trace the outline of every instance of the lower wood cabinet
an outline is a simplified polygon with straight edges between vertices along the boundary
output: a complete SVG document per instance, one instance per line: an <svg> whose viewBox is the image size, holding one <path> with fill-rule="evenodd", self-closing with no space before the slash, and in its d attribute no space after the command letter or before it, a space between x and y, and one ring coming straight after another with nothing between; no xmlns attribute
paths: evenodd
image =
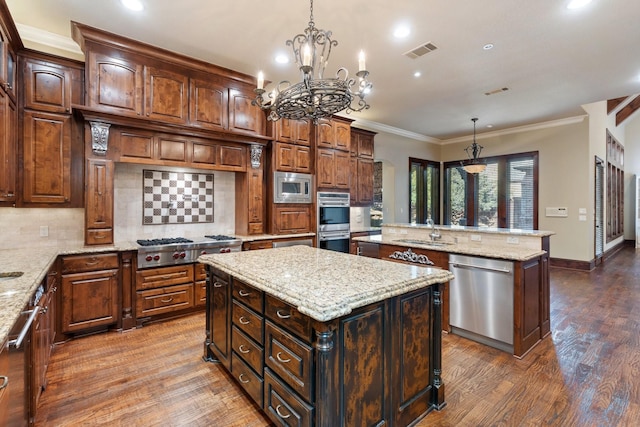
<svg viewBox="0 0 640 427"><path fill-rule="evenodd" d="M62 333L77 333L117 324L119 317L119 260L117 252L107 254L100 254L69 256L62 257L61 264L62 277L61 281L62 323Z"/></svg>
<svg viewBox="0 0 640 427"><path fill-rule="evenodd" d="M272 210L272 232L275 234L291 234L312 232L312 222L311 217L311 205L301 204L293 204L289 205L279 204L275 204Z"/></svg>
<svg viewBox="0 0 640 427"><path fill-rule="evenodd" d="M9 393L8 395L9 387L9 351L6 342L0 342L0 425L6 425L7 421L7 416L9 412Z"/></svg>
<svg viewBox="0 0 640 427"><path fill-rule="evenodd" d="M151 316L166 314L195 307L194 264L180 265L139 270L136 274L136 319L139 325Z"/></svg>

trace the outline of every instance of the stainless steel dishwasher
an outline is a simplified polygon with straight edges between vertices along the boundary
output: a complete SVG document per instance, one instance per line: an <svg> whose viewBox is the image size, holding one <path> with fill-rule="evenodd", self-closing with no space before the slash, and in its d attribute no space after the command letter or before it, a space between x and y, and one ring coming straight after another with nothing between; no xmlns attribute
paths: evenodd
<svg viewBox="0 0 640 427"><path fill-rule="evenodd" d="M514 273L513 262L509 261L476 257L472 256L451 254L449 258L449 270L454 274L454 278L450 283L450 323L453 333L507 351L513 351L513 285Z"/></svg>

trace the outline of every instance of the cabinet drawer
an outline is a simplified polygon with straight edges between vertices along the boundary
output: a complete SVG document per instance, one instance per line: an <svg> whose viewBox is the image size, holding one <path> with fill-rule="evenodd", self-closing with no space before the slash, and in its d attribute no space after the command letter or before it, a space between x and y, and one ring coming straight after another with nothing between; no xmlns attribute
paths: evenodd
<svg viewBox="0 0 640 427"><path fill-rule="evenodd" d="M264 382L262 378L260 377L234 352L232 355L231 374L239 383L243 388L259 406L262 410L263 406L263 386Z"/></svg>
<svg viewBox="0 0 640 427"><path fill-rule="evenodd" d="M302 427L309 427L313 425L314 413L313 407L301 400L285 385L277 379L278 378L265 368L264 385L264 409L268 416L278 425Z"/></svg>
<svg viewBox="0 0 640 427"><path fill-rule="evenodd" d="M302 314L295 308L279 299L269 295L266 296L265 311L265 316L273 320L278 325L285 328L309 342L311 342L311 322L309 317Z"/></svg>
<svg viewBox="0 0 640 427"><path fill-rule="evenodd" d="M233 298L236 300L253 309L258 313L262 313L263 309L262 309L264 297L264 293L234 278L233 285Z"/></svg>
<svg viewBox="0 0 640 427"><path fill-rule="evenodd" d="M286 332L279 328L267 320L265 328L265 350L266 356L265 361L266 365L279 375L281 379L285 382L299 394L308 401L313 401L311 382L313 373L313 348Z"/></svg>
<svg viewBox="0 0 640 427"><path fill-rule="evenodd" d="M194 266L194 281L202 281L206 280L206 271L205 264L199 263L195 263Z"/></svg>
<svg viewBox="0 0 640 427"><path fill-rule="evenodd" d="M88 255L68 256L62 257L62 274L90 271L95 271L111 269L118 269L119 267L118 255L114 253L107 254L96 254Z"/></svg>
<svg viewBox="0 0 640 427"><path fill-rule="evenodd" d="M193 307L194 293L194 288L192 283L187 285L180 285L137 292L136 316L149 315L155 315Z"/></svg>
<svg viewBox="0 0 640 427"><path fill-rule="evenodd" d="M193 270L193 264L183 265L149 269L137 271L136 280L136 289L141 290L167 286L170 285L192 283L194 275Z"/></svg>
<svg viewBox="0 0 640 427"><path fill-rule="evenodd" d="M262 347L258 345L243 333L234 325L232 328L232 340L233 350L248 364L258 373L262 375L263 369L263 361L264 351Z"/></svg>
<svg viewBox="0 0 640 427"><path fill-rule="evenodd" d="M235 325L249 336L262 345L264 343L263 328L263 318L234 300L233 302L232 315L232 323Z"/></svg>

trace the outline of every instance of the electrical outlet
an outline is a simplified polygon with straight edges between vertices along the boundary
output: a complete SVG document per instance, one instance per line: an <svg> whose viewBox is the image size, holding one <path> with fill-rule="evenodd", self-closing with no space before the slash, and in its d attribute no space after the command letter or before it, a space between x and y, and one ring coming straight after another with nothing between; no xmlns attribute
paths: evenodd
<svg viewBox="0 0 640 427"><path fill-rule="evenodd" d="M519 242L519 238L517 237L507 237L507 243L510 244L518 244Z"/></svg>
<svg viewBox="0 0 640 427"><path fill-rule="evenodd" d="M49 233L49 231L48 226L40 226L40 236L43 237L48 237Z"/></svg>
<svg viewBox="0 0 640 427"><path fill-rule="evenodd" d="M404 229L401 229L400 231L400 235L401 234L405 235L408 234L408 231Z"/></svg>
<svg viewBox="0 0 640 427"><path fill-rule="evenodd" d="M470 237L471 242L472 241L479 242L481 241L481 237L480 235L476 235L472 234Z"/></svg>

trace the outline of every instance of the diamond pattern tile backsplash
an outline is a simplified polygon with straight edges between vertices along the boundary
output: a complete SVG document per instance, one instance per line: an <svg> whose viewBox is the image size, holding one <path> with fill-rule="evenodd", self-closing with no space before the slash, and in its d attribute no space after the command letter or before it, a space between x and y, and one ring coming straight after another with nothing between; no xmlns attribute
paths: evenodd
<svg viewBox="0 0 640 427"><path fill-rule="evenodd" d="M214 175L205 173L180 172L149 170L143 170L143 225L202 223L212 223L214 219Z"/></svg>

